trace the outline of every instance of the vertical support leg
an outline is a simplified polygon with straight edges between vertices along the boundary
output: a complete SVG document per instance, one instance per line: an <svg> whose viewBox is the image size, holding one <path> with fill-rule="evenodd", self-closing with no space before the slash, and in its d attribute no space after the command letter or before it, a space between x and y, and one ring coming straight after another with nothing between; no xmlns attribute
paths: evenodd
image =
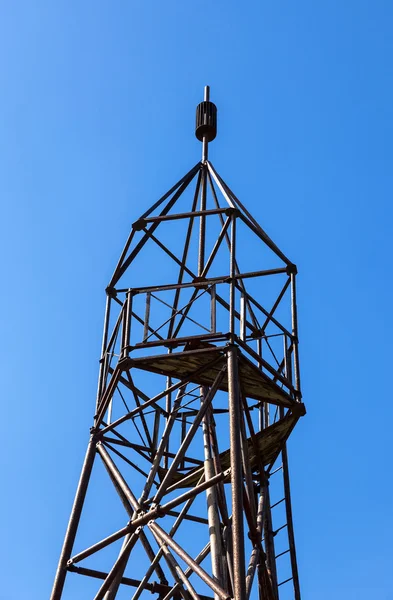
<svg viewBox="0 0 393 600"><path fill-rule="evenodd" d="M220 523L217 505L217 491L215 486L206 489L207 509L209 526L210 540L210 550L212 566L212 573L213 577L221 586L223 585L222 566L222 553L221 532ZM215 475L211 451L209 429L211 412L209 409L202 422L204 445L204 466L205 480L207 481ZM202 403L207 392L205 387L200 387ZM218 594L215 594L215 600L219 600Z"/></svg>
<svg viewBox="0 0 393 600"><path fill-rule="evenodd" d="M298 335L297 312L296 283L296 278L295 273L291 273L291 298L292 320L293 347L294 363L294 380L295 386L297 393L297 400L300 400L301 395L300 380L299 364L298 341Z"/></svg>
<svg viewBox="0 0 393 600"><path fill-rule="evenodd" d="M88 446L80 477L75 498L60 557L57 570L50 600L60 600L64 586L67 570L67 563L71 556L72 551L87 489L94 461L96 446L95 440L92 435Z"/></svg>
<svg viewBox="0 0 393 600"><path fill-rule="evenodd" d="M290 552L290 556L292 573L294 590L294 596L295 600L301 600L299 579L297 563L296 550L294 535L291 501L289 474L288 466L287 449L285 445L282 451L283 475L285 499L286 516L288 537Z"/></svg>
<svg viewBox="0 0 393 600"><path fill-rule="evenodd" d="M229 402L230 446L231 481L232 493L232 522L233 544L234 584L234 600L246 600L245 569L244 533L243 518L243 495L242 472L241 444L240 433L240 399L238 373L238 357L236 348L233 346L228 349L228 380Z"/></svg>

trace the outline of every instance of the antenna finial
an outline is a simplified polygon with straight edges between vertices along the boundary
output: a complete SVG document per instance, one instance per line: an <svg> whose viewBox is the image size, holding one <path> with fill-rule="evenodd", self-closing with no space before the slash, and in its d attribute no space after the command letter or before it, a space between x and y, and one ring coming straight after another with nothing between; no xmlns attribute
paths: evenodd
<svg viewBox="0 0 393 600"><path fill-rule="evenodd" d="M204 163L207 159L208 149L208 143L215 139L217 132L217 106L209 100L210 96L210 87L205 85L204 92L204 101L197 106L196 113L196 127L195 134L198 140L202 141L203 145L202 156L202 160Z"/></svg>

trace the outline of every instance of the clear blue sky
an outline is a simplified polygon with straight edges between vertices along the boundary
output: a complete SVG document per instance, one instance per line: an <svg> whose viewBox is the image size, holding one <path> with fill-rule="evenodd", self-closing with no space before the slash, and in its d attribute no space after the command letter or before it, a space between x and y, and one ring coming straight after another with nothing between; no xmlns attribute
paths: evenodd
<svg viewBox="0 0 393 600"><path fill-rule="evenodd" d="M303 600L393 599L391 443L392 413L392 310L393 4L388 0L217 1L208 3L174 1L4 0L0 7L0 167L2 287L1 306L2 431L0 517L0 600L42 600L48 598L92 420L106 287L132 221L200 158L200 147L193 134L194 109L208 83L219 110L219 133L210 153L213 163L266 230L299 267L299 311L303 391L308 413L294 432L290 447L295 525Z"/></svg>

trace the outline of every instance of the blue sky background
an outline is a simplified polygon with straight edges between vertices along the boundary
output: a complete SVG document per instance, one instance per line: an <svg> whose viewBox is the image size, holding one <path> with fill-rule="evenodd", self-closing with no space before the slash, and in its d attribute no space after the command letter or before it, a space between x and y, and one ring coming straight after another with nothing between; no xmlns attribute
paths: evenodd
<svg viewBox="0 0 393 600"><path fill-rule="evenodd" d="M93 415L105 289L133 220L200 158L200 146L194 136L194 110L207 83L219 110L219 134L209 153L214 165L274 240L299 266L299 317L303 391L308 413L295 431L290 446L295 526L303 599L393 599L391 444L392 307L393 5L389 0L268 1L198 3L194 2L15 0L0 3L0 250L2 259L1 328L2 431L0 517L0 600L42 600L49 595Z"/></svg>

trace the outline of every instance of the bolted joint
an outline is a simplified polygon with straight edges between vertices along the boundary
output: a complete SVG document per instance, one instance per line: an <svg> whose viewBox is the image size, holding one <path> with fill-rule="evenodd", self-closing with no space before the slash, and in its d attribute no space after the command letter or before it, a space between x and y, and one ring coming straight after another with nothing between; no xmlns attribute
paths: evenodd
<svg viewBox="0 0 393 600"><path fill-rule="evenodd" d="M295 264L291 263L292 264L287 265L286 269L286 273L289 275L294 274L295 276L298 272L297 267Z"/></svg>
<svg viewBox="0 0 393 600"><path fill-rule="evenodd" d="M166 514L164 510L163 510L161 505L157 505L154 510L155 511L152 511L155 517L156 516L158 518L162 518L162 517L166 516Z"/></svg>
<svg viewBox="0 0 393 600"><path fill-rule="evenodd" d="M253 546L259 546L261 542L261 536L256 533L249 531L248 533L248 537L252 543Z"/></svg>

